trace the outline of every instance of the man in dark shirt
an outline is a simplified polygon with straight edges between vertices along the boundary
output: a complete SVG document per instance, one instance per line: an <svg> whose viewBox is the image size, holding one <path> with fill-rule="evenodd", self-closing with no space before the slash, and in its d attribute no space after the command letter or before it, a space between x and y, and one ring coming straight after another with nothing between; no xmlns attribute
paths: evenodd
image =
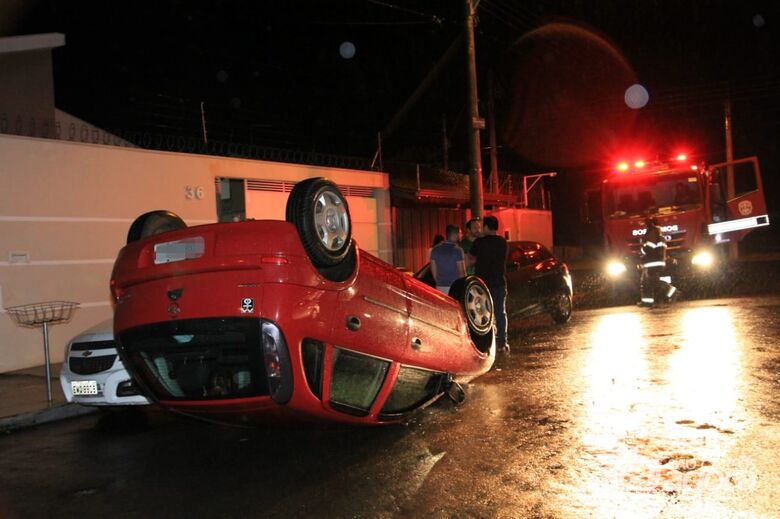
<svg viewBox="0 0 780 519"><path fill-rule="evenodd" d="M498 349L508 353L510 348L507 342L507 325L506 300L507 285L506 276L507 241L497 234L498 228L498 219L492 216L484 217L483 226L483 236L475 240L469 252L475 263L475 274L484 280L492 296L496 321L496 339Z"/></svg>

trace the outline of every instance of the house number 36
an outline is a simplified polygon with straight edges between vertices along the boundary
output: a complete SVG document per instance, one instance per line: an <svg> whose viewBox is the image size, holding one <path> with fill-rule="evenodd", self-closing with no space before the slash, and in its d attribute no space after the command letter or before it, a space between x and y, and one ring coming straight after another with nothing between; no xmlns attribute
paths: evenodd
<svg viewBox="0 0 780 519"><path fill-rule="evenodd" d="M202 186L185 186L185 198L189 200L193 200L195 199L199 200L203 199L204 195L204 191Z"/></svg>

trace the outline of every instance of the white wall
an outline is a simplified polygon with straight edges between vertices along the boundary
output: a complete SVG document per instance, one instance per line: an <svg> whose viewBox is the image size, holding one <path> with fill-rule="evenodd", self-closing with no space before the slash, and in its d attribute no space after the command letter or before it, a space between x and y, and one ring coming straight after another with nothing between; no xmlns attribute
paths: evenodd
<svg viewBox="0 0 780 519"><path fill-rule="evenodd" d="M541 243L552 251L553 245L552 220L552 211L529 209L504 209L490 213L499 220L499 233L504 237L505 231L509 230L509 241L535 241Z"/></svg>
<svg viewBox="0 0 780 519"><path fill-rule="evenodd" d="M362 249L392 264L392 258L389 251L380 247L378 232L378 225L381 219L378 200L374 197L360 196L346 196L352 224L353 237ZM248 189L245 193L246 217L254 219L284 219L289 192L264 191Z"/></svg>
<svg viewBox="0 0 780 519"><path fill-rule="evenodd" d="M64 345L71 337L111 316L109 281L114 258L124 244L129 226L140 213L157 209L168 209L180 215L189 225L216 222L215 178L219 177L299 180L313 176L325 176L340 184L372 187L378 193L374 242L381 242L373 249L386 259L390 252L387 248L390 216L385 200L389 199L387 174L379 173L165 152L0 135L0 316L0 373L43 364L41 329L17 327L1 308L51 300L72 300L81 304L70 322L49 327L53 362L62 361Z"/></svg>

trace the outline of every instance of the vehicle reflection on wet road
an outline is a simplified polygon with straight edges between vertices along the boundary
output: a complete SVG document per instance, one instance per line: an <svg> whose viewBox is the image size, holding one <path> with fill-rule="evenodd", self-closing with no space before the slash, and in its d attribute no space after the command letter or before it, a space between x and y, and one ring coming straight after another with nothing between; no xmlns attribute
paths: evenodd
<svg viewBox="0 0 780 519"><path fill-rule="evenodd" d="M621 515L632 509L639 516L654 516L667 508L669 502L687 501L686 513L710 516L731 516L735 512L733 500L741 492L755 490L757 472L752 457L735 454L735 443L747 425L754 424L758 417L752 416L744 389L748 382L741 354L743 345L737 337L750 338L739 330L734 314L740 307L728 305L658 310L650 313L634 311L607 314L597 318L581 371L584 412L578 425L581 435L582 456L579 461L587 475L582 493L595 515L603 517Z"/></svg>
<svg viewBox="0 0 780 519"><path fill-rule="evenodd" d="M627 307L576 312L570 324L555 328L544 320L512 328L512 354L500 358L494 370L468 385L466 404L456 409L444 401L422 412L405 425L382 428L275 428L247 430L208 425L153 411L148 428L128 434L98 433L95 417L84 418L0 437L0 517L44 517L55 507L62 516L249 517L762 517L780 517L780 468L775 462L780 426L780 297L687 302L656 310Z"/></svg>

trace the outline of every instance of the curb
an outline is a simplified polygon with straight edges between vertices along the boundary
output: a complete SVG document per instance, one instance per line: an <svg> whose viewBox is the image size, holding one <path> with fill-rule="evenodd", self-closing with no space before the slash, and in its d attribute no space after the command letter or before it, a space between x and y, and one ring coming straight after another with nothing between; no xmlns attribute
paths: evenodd
<svg viewBox="0 0 780 519"><path fill-rule="evenodd" d="M0 418L0 433L7 433L47 423L98 412L98 409L84 406L77 404L66 404L47 409L26 413L4 418Z"/></svg>

